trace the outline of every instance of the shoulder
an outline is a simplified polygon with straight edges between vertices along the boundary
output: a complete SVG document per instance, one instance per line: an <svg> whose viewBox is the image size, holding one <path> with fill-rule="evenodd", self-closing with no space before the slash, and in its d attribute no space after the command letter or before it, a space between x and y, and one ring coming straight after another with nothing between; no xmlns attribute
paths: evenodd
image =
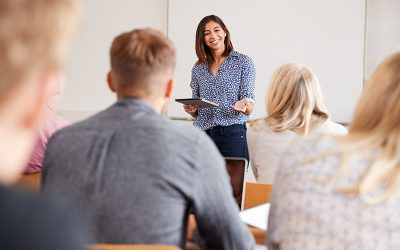
<svg viewBox="0 0 400 250"><path fill-rule="evenodd" d="M56 112L51 111L42 127L39 129L43 132L42 133L47 139L48 140L54 133L62 128L67 126L71 124L71 122L67 120L55 113Z"/></svg>
<svg viewBox="0 0 400 250"><path fill-rule="evenodd" d="M337 135L347 135L348 133L348 132L347 128L342 125L337 123L330 120L327 120L320 128L316 130L316 132L328 134Z"/></svg>
<svg viewBox="0 0 400 250"><path fill-rule="evenodd" d="M62 128L58 130L54 133L50 139L50 141L56 140L57 138L61 138L66 137L67 140L71 135L75 133L84 127L88 123L85 119L85 121L78 122Z"/></svg>
<svg viewBox="0 0 400 250"><path fill-rule="evenodd" d="M0 223L1 239L5 245L11 247L22 241L28 248L45 250L50 249L83 249L84 244L87 243L82 225L77 215L73 210L68 208L65 203L53 199L44 195L39 196L28 194L18 190L10 189L0 188L0 198L2 205L0 209L0 218L3 223ZM51 240L45 241L37 241L45 235Z"/></svg>
<svg viewBox="0 0 400 250"><path fill-rule="evenodd" d="M72 123L56 113L52 111L51 111L47 120L47 121L46 125L52 127L59 129L66 126L71 124Z"/></svg>
<svg viewBox="0 0 400 250"><path fill-rule="evenodd" d="M2 204L2 213L1 214L3 217L6 212L11 216L27 216L35 214L35 217L46 216L50 217L58 212L62 215L63 208L65 204L62 202L56 202L50 197L46 195L38 195L27 193L17 189L9 188L0 188L0 197ZM17 209L11 209L13 208L19 208Z"/></svg>
<svg viewBox="0 0 400 250"><path fill-rule="evenodd" d="M296 170L303 171L307 169L303 167L296 167L307 165L307 162L312 159L323 159L322 155L329 152L337 146L337 142L333 135L325 134L314 134L304 137L299 137L295 139L285 154L291 156L282 158L281 167L283 172L290 173ZM313 161L315 163L319 161Z"/></svg>
<svg viewBox="0 0 400 250"><path fill-rule="evenodd" d="M163 133L171 135L173 135L176 140L181 142L181 143L185 142L191 144L196 144L201 140L205 140L203 139L208 137L207 136L204 131L203 131L197 127L193 126L193 124L188 122L181 122L169 119L170 118L165 117L161 117L160 124L156 125L158 130Z"/></svg>
<svg viewBox="0 0 400 250"><path fill-rule="evenodd" d="M294 141L289 153L294 155L298 158L309 157L326 152L332 149L337 143L333 135L327 134L313 134L306 136L300 136Z"/></svg>
<svg viewBox="0 0 400 250"><path fill-rule="evenodd" d="M243 64L244 65L251 66L253 67L254 65L253 60L247 55L240 53L236 51L232 51L230 54L230 58L231 57L235 60Z"/></svg>
<svg viewBox="0 0 400 250"><path fill-rule="evenodd" d="M192 68L192 74L196 74L197 72L197 74L202 72L207 68L205 64L203 63L195 63L193 67Z"/></svg>
<svg viewBox="0 0 400 250"><path fill-rule="evenodd" d="M108 113L106 109L83 120L69 125L62 128L56 131L49 139L46 151L50 152L56 149L62 151L70 145L74 145L80 141L85 141L84 137L86 137L93 132L97 130L98 123L100 125L102 120L110 120L111 123L114 120L111 114Z"/></svg>
<svg viewBox="0 0 400 250"><path fill-rule="evenodd" d="M236 58L240 60L251 60L249 61L253 60L247 55L234 50L228 55L232 57L232 58Z"/></svg>
<svg viewBox="0 0 400 250"><path fill-rule="evenodd" d="M300 136L290 130L278 132L273 131L266 123L265 119L260 119L252 122L248 129L248 133L247 133L249 144L256 144L262 148L268 153L273 152L282 152L286 151L289 146Z"/></svg>
<svg viewBox="0 0 400 250"><path fill-rule="evenodd" d="M294 190L302 190L310 188L314 184L314 180L325 178L334 172L337 155L332 155L326 158L324 154L330 152L335 147L336 143L331 136L318 134L320 135L310 135L306 137L298 137L285 152L279 161L276 176L274 182L274 191L277 194L272 198L275 202L280 201L274 205L278 206L278 203L284 203L288 201L286 198L280 198L284 194L294 194Z"/></svg>
<svg viewBox="0 0 400 250"><path fill-rule="evenodd" d="M273 131L268 127L268 126L265 120L265 118L258 118L260 119L253 120L248 123L248 131L251 133L259 133L266 132L268 133Z"/></svg>
<svg viewBox="0 0 400 250"><path fill-rule="evenodd" d="M278 136L281 137L296 137L297 139L298 135L296 133L290 130L280 131L282 132L276 132L271 129L268 125L266 119L268 118L260 118L249 122L248 126L249 130L250 131L256 133L265 133Z"/></svg>
<svg viewBox="0 0 400 250"><path fill-rule="evenodd" d="M194 84L195 82L195 80L199 80L204 78L207 74L207 71L208 67L204 64L200 63L196 63L192 68L191 75L191 80L192 78L191 84Z"/></svg>
<svg viewBox="0 0 400 250"><path fill-rule="evenodd" d="M337 144L336 140L333 136L325 134L314 134L306 136L301 136L295 139L287 149L284 154L285 156L281 158L278 165L278 169L275 181L276 190L287 190L283 192L286 192L297 185L304 185L314 178L325 176L325 172L331 172L332 166L332 160L337 156L333 154L329 157L325 157L327 153L331 152L335 148Z"/></svg>
<svg viewBox="0 0 400 250"><path fill-rule="evenodd" d="M154 139L163 144L162 147L166 150L178 155L185 155L190 156L185 161L191 162L192 167L201 168L214 168L214 166L210 166L219 163L222 157L214 143L210 138L203 130L188 123L175 121L165 118L155 128L156 133L155 133L156 138ZM211 165L210 162L214 162Z"/></svg>

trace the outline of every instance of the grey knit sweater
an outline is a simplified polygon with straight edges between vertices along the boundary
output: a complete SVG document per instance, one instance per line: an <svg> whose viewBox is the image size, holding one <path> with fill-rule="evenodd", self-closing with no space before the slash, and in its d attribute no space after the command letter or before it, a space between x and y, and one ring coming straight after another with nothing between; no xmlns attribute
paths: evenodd
<svg viewBox="0 0 400 250"><path fill-rule="evenodd" d="M90 220L94 237L98 243L159 243L176 245L183 248L185 243L187 216L191 208L198 219L199 231L209 249L251 250L254 244L253 239L247 228L239 219L237 206L232 196L232 192L223 159L211 140L200 130L189 125L178 123L158 114L144 102L136 99L127 99L119 101L109 108L86 120L63 129L55 134L49 142L43 166L43 191L55 192L72 200Z"/></svg>

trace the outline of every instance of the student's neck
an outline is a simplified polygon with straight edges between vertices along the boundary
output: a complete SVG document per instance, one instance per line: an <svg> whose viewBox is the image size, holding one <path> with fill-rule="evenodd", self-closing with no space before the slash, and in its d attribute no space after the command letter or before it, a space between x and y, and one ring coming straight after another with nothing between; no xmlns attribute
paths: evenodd
<svg viewBox="0 0 400 250"><path fill-rule="evenodd" d="M163 114L164 112L165 106L165 102L162 100L156 100L153 98L147 98L136 95L118 94L117 93L118 100L125 99L135 99L140 100L146 103L155 110L157 114Z"/></svg>

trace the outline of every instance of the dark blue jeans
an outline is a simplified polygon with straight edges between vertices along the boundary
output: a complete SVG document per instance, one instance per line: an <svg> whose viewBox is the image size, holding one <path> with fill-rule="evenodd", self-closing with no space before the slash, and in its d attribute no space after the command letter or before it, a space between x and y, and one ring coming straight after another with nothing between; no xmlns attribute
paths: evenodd
<svg viewBox="0 0 400 250"><path fill-rule="evenodd" d="M249 161L249 156L247 144L246 130L247 132L246 124L235 124L228 126L216 126L206 130L205 131L210 137L214 142L221 153L225 157L240 157L245 158Z"/></svg>

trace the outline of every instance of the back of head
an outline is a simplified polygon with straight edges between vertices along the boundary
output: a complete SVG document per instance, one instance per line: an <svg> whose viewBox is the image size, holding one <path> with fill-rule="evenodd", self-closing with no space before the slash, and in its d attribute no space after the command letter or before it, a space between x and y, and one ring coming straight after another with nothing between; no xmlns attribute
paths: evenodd
<svg viewBox="0 0 400 250"><path fill-rule="evenodd" d="M22 171L31 153L32 148L36 139L37 129L43 115L43 111L46 106L47 94L50 85L54 83L56 73L63 64L68 42L77 20L77 7L74 0L0 0L0 7L0 144L0 157L2 161L0 165L0 183L5 184L12 183Z"/></svg>
<svg viewBox="0 0 400 250"><path fill-rule="evenodd" d="M363 95L358 104L350 129L350 134L357 134L361 133L366 134L375 134L384 135L395 134L400 135L400 56L400 52L389 57L380 64L369 79L364 89Z"/></svg>
<svg viewBox="0 0 400 250"><path fill-rule="evenodd" d="M132 31L124 33L116 37L112 43L110 52L111 70L117 92L120 95L128 97L135 97L144 99L151 98L157 98L163 91L163 85L172 76L175 65L175 50L170 40L160 32L152 29L137 29Z"/></svg>
<svg viewBox="0 0 400 250"><path fill-rule="evenodd" d="M341 140L341 148L343 159L349 159L351 155L357 152L367 158L372 160L371 164L364 175L357 184L354 190L359 193L362 199L369 203L378 203L386 200L400 191L400 81L400 53L396 53L384 60L377 68L367 82L362 96L357 106L349 132L349 135ZM347 166L345 160L342 166ZM372 159L369 157L376 157Z"/></svg>
<svg viewBox="0 0 400 250"><path fill-rule="evenodd" d="M74 0L2 0L0 3L0 58L0 101L15 87L33 74L45 71L56 70L62 65L71 33L74 29L77 18L77 12L76 5Z"/></svg>
<svg viewBox="0 0 400 250"><path fill-rule="evenodd" d="M328 113L323 103L321 90L317 79L310 69L302 65L296 64L285 64L276 70L273 75L267 93L266 109L268 116L266 120L268 125L273 131L278 132L287 130L291 130L299 134L304 135L308 133L312 128L317 127L328 119Z"/></svg>

